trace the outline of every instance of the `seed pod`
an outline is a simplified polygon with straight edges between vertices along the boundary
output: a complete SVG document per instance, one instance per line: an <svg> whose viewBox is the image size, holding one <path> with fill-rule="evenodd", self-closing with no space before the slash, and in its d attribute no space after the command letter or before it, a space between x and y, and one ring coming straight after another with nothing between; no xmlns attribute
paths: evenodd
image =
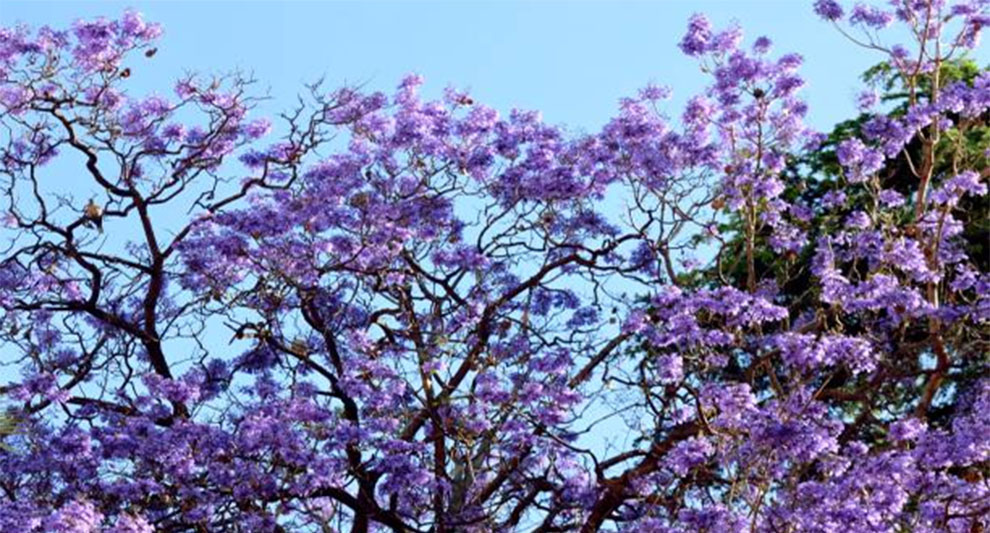
<svg viewBox="0 0 990 533"><path fill-rule="evenodd" d="M304 357L308 355L308 347L303 339L294 339L290 347L290 351L294 354L300 357Z"/></svg>

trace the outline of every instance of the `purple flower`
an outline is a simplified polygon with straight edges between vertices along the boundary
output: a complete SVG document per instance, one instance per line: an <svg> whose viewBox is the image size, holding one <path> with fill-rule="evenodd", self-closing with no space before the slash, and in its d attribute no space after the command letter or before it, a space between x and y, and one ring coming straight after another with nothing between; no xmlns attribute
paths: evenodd
<svg viewBox="0 0 990 533"><path fill-rule="evenodd" d="M840 163L846 170L847 179L852 183L860 183L865 181L882 167L884 160L882 154L866 146L863 142L856 138L850 138L841 142L836 150L836 154Z"/></svg>
<svg viewBox="0 0 990 533"><path fill-rule="evenodd" d="M895 422L890 425L888 435L891 440L895 442L913 441L920 437L925 432L926 428L925 424L917 418L909 418Z"/></svg>
<svg viewBox="0 0 990 533"><path fill-rule="evenodd" d="M815 13L825 20L836 21L842 18L844 14L843 10L840 4L834 0L816 0L814 4L814 9Z"/></svg>
<svg viewBox="0 0 990 533"><path fill-rule="evenodd" d="M859 139L851 138L843 141L839 144L836 153L840 164L846 167L853 166L861 161L865 150L864 144Z"/></svg>
<svg viewBox="0 0 990 533"><path fill-rule="evenodd" d="M764 36L760 36L754 41L753 45L753 49L755 53L760 54L767 54L770 50L772 45L772 41L768 38Z"/></svg>
<svg viewBox="0 0 990 533"><path fill-rule="evenodd" d="M824 206L831 209L835 209L843 206L848 198L843 191L833 190L825 193L822 198L822 202Z"/></svg>
<svg viewBox="0 0 990 533"><path fill-rule="evenodd" d="M664 460L672 471L681 476L687 475L692 469L705 463L715 450L711 443L706 438L700 437L692 437L677 444Z"/></svg>
<svg viewBox="0 0 990 533"><path fill-rule="evenodd" d="M644 100L654 101L665 100L671 97L671 91L669 87L667 87L651 84L639 90L639 97Z"/></svg>
<svg viewBox="0 0 990 533"><path fill-rule="evenodd" d="M896 191L889 189L884 189L878 194L878 198L882 203L888 207L895 207L903 205L905 201L904 197Z"/></svg>
<svg viewBox="0 0 990 533"><path fill-rule="evenodd" d="M86 501L70 501L50 516L46 523L46 530L55 533L95 533L99 531L103 516L94 505Z"/></svg>
<svg viewBox="0 0 990 533"><path fill-rule="evenodd" d="M690 56L697 56L708 51L712 37L712 29L711 24L707 17L701 14L695 14L690 17L687 32L679 44L680 49L686 54Z"/></svg>
<svg viewBox="0 0 990 533"><path fill-rule="evenodd" d="M856 101L858 109L863 112L867 111L875 107L879 102L879 95L873 90L860 92L857 96Z"/></svg>
<svg viewBox="0 0 990 533"><path fill-rule="evenodd" d="M257 139L267 134L271 129L271 123L266 119L258 119L247 124L244 128L245 135L252 139Z"/></svg>
<svg viewBox="0 0 990 533"><path fill-rule="evenodd" d="M664 355L657 358L657 369L660 382L666 384L675 384L681 380L684 376L683 365L683 361L681 357L676 355Z"/></svg>
<svg viewBox="0 0 990 533"><path fill-rule="evenodd" d="M874 7L861 4L856 4L849 18L849 22L853 24L863 24L874 29L882 29L890 25L894 18L892 13Z"/></svg>
<svg viewBox="0 0 990 533"><path fill-rule="evenodd" d="M845 222L849 227L859 229L866 229L872 226L872 222L869 216L862 211L854 211L848 215Z"/></svg>

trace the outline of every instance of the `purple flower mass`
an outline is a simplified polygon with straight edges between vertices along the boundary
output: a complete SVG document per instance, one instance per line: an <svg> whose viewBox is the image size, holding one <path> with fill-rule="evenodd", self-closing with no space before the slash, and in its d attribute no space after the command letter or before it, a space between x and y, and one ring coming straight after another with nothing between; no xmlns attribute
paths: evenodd
<svg viewBox="0 0 990 533"><path fill-rule="evenodd" d="M13 533L242 531L461 532L855 532L974 533L990 528L990 276L987 253L990 74L962 57L990 20L987 1L900 0L879 6L817 0L809 7L882 61L859 118L826 135L807 128L800 55L773 52L768 37L745 43L740 27L717 28L703 15L692 16L679 48L702 64L708 85L678 113L660 113L671 89L650 84L622 104L600 131L577 135L543 123L538 112L490 109L454 87L440 101L421 98L422 77L406 76L392 94L315 86L279 120L255 116L252 79L190 74L152 95L135 94L131 73L153 63L161 28L128 11L119 19L80 20L67 29L0 27L0 178L4 224L0 232L0 364L19 369L18 378L0 386L0 531Z"/></svg>

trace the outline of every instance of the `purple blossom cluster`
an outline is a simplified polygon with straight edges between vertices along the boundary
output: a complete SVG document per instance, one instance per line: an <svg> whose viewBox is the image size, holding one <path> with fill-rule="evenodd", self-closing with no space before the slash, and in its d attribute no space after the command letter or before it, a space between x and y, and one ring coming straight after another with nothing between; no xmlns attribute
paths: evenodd
<svg viewBox="0 0 990 533"><path fill-rule="evenodd" d="M153 58L160 28L129 11L118 20L79 21L69 30L0 28L0 167L5 201L0 260L0 363L20 365L20 379L0 389L17 429L0 447L0 530L13 532L296 531L490 532L495 531L775 532L780 531L966 533L990 528L990 380L987 375L990 274L972 235L985 225L989 153L968 151L960 140L990 135L990 73L938 82L957 49L974 48L990 14L987 1L898 0L887 7L816 0L811 8L824 20L873 35L895 24L916 40L893 48L870 40L905 86L906 105L894 113L865 98L861 130L834 143L835 175L794 173L802 158L826 150L825 138L806 126L799 55L774 55L765 36L746 47L739 27L716 29L704 15L692 16L679 48L701 63L709 82L674 121L662 110L671 90L651 84L626 100L600 131L576 136L542 122L536 111L498 112L453 87L436 101L421 97L422 77L409 75L390 93L316 86L279 124L252 115L251 80L235 76L179 79L169 96L133 96L126 87ZM92 199L56 193L38 170L77 163ZM164 210L191 214L177 227L161 227L155 216Z"/></svg>

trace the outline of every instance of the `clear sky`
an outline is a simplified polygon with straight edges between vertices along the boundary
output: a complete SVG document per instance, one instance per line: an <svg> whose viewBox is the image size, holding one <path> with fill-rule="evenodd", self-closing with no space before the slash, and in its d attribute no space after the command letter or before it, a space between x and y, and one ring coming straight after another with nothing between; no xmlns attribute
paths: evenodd
<svg viewBox="0 0 990 533"><path fill-rule="evenodd" d="M811 124L823 129L855 112L852 102L858 86L858 75L880 57L861 50L812 13L811 0L694 0L617 1L387 2L307 2L161 1L156 2L0 0L0 23L48 24L62 28L78 17L115 16L130 6L142 11L148 20L162 22L166 31L156 58L145 67L136 64L134 82L147 87L171 87L171 80L185 71L218 72L238 68L252 72L273 93L267 111L284 110L303 84L324 75L329 85L351 82L365 83L368 88L390 90L404 73L414 71L427 77L426 93L438 94L447 84L471 88L476 99L504 112L514 107L541 110L548 122L589 131L601 126L616 109L617 100L649 82L672 86L676 97L669 110L676 114L684 97L698 90L705 81L694 62L676 48L690 14L702 10L718 24L739 21L749 40L763 34L774 40L776 52L799 52L807 59L803 72L809 82L804 94L811 103ZM990 56L984 48L979 59L986 64Z"/></svg>

